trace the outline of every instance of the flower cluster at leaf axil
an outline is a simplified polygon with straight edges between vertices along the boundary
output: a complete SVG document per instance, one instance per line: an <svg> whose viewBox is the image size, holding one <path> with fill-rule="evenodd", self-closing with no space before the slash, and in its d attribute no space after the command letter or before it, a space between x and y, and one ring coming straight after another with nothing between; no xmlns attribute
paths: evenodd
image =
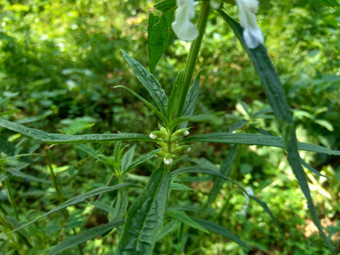
<svg viewBox="0 0 340 255"><path fill-rule="evenodd" d="M180 141L182 137L189 135L189 129L187 128L180 129L172 133L167 129L161 125L159 125L159 130L153 131L151 132L149 136L150 138L155 140L160 149L160 150L157 154L158 157L162 158L164 162L166 165L170 165L176 157L186 152L189 152L191 148L190 147L189 145L182 144Z"/></svg>

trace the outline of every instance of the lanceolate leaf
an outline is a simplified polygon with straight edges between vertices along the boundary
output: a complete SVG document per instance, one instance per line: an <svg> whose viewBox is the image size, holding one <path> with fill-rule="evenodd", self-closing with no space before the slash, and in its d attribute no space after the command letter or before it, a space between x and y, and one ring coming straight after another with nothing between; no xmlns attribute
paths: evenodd
<svg viewBox="0 0 340 255"><path fill-rule="evenodd" d="M116 253L118 255L134 255L136 254L151 255L158 231L161 229L165 212L169 189L170 179L170 175L167 169L160 168L152 174L146 187L142 193L134 202L129 210L123 232Z"/></svg>
<svg viewBox="0 0 340 255"><path fill-rule="evenodd" d="M247 196L255 201L268 213L279 230L282 232L278 222L271 211L266 204L259 199L253 196L250 196L242 186L236 182L232 180L226 176L220 173L208 168L196 166L192 167L181 168L176 170L171 173L173 179L177 176L177 175L187 173L206 174L221 178L230 182L234 184L242 190Z"/></svg>
<svg viewBox="0 0 340 255"><path fill-rule="evenodd" d="M295 129L293 125L292 117L289 108L286 97L277 74L268 55L265 47L261 45L254 49L250 49L246 47L243 37L243 30L241 26L222 11L219 12L233 30L244 48L247 52L261 81L269 100L271 106L277 118L282 122L283 126L282 131L284 139L284 147L288 154L288 160L293 172L299 183L301 189L306 197L309 209L313 220L326 244L330 250L334 253L334 250L327 236L323 231L322 227L317 215L310 192L306 175L302 167L300 157L298 151L298 143L296 137Z"/></svg>
<svg viewBox="0 0 340 255"><path fill-rule="evenodd" d="M52 249L47 255L53 255L61 253L63 251L85 242L105 233L123 224L125 222L122 220L114 220L104 225L102 225L88 229L88 230L84 231L78 235L72 237L62 242Z"/></svg>
<svg viewBox="0 0 340 255"><path fill-rule="evenodd" d="M234 234L222 226L219 225L213 222L196 218L191 218L203 227L208 230L214 232L223 236L246 248L250 250L251 250L251 247L241 240Z"/></svg>
<svg viewBox="0 0 340 255"><path fill-rule="evenodd" d="M8 233L14 232L27 226L51 214L59 211L69 206L77 204L82 202L91 197L108 192L121 189L124 188L133 186L135 186L129 183L123 183L118 185L106 187L100 187L80 195L74 197L70 199L56 207L31 221L27 223L22 225L18 228Z"/></svg>
<svg viewBox="0 0 340 255"><path fill-rule="evenodd" d="M0 127L6 128L13 131L32 138L38 140L48 143L54 144L77 143L102 142L105 141L151 141L153 140L146 135L142 134L128 133L106 134L98 134L76 135L68 135L53 133L48 133L37 129L29 128L19 124L12 122L6 120L0 119Z"/></svg>
<svg viewBox="0 0 340 255"><path fill-rule="evenodd" d="M188 93L184 107L182 116L192 116L194 113L196 106L198 98L199 92L199 84L201 72L196 76L196 78ZM179 128L184 128L186 127L188 122L182 122Z"/></svg>
<svg viewBox="0 0 340 255"><path fill-rule="evenodd" d="M208 231L203 227L199 224L195 222L192 218L188 216L185 212L177 210L168 210L166 214L189 226L193 228L195 228L206 233L208 233Z"/></svg>
<svg viewBox="0 0 340 255"><path fill-rule="evenodd" d="M269 135L262 135L246 133L206 133L208 134L190 136L190 137L184 139L185 142L212 142L216 143L237 144L260 145L273 147L284 148L283 138ZM309 151L328 154L333 155L340 155L340 151L334 150L329 149L318 145L309 144L300 142L298 142L298 149L301 150Z"/></svg>
<svg viewBox="0 0 340 255"><path fill-rule="evenodd" d="M137 77L143 85L147 90L157 105L160 110L163 114L165 117L168 113L166 112L168 100L166 95L162 87L153 75L136 60L130 56L123 50L122 49L123 56Z"/></svg>
<svg viewBox="0 0 340 255"><path fill-rule="evenodd" d="M234 145L230 150L226 156L226 157L223 162L220 169L220 173L226 176L228 176L234 164L236 158L238 146L236 145ZM209 195L208 202L208 204L210 204L214 202L218 194L219 194L225 180L221 178L216 178L214 182L214 185Z"/></svg>

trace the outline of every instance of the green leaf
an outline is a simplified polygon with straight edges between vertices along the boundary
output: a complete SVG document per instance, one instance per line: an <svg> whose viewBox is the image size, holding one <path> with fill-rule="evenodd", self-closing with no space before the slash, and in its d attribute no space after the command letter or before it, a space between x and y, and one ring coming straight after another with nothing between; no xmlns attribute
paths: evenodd
<svg viewBox="0 0 340 255"><path fill-rule="evenodd" d="M0 119L0 127L6 128L13 131L40 141L53 144L72 143L100 142L109 141L153 141L148 136L143 134L129 133L107 134L98 134L76 135L68 135L53 133L48 133L37 129L29 128L19 124L2 119Z"/></svg>
<svg viewBox="0 0 340 255"><path fill-rule="evenodd" d="M8 142L6 138L2 136L0 136L0 151L1 151L8 155L9 156L14 156L15 152L15 147L12 143Z"/></svg>
<svg viewBox="0 0 340 255"><path fill-rule="evenodd" d="M292 123L292 118L289 109L288 103L286 99L285 94L282 87L275 70L268 56L266 49L262 44L254 49L250 49L247 47L243 38L243 30L241 26L235 21L227 15L222 11L219 11L222 17L228 24L232 29L240 41L243 47L247 52L253 63L255 69L261 80L261 82L264 87L269 100L271 106L275 114L279 120L283 120L288 123Z"/></svg>
<svg viewBox="0 0 340 255"><path fill-rule="evenodd" d="M337 0L317 0L318 2L324 5L331 7L335 7L340 6Z"/></svg>
<svg viewBox="0 0 340 255"><path fill-rule="evenodd" d="M187 95L186 101L184 107L182 116L192 116L194 113L196 106L199 94L199 84L201 72L199 72L199 73L196 77L193 84L190 89ZM187 122L182 122L179 128L184 128L187 126Z"/></svg>
<svg viewBox="0 0 340 255"><path fill-rule="evenodd" d="M206 174L218 177L228 181L234 184L241 189L244 193L246 195L250 198L254 200L268 213L279 230L281 231L280 225L274 216L271 211L264 202L253 196L250 196L242 186L235 181L232 180L226 176L222 174L211 169L198 166L193 166L195 167L191 167L181 168L176 170L171 173L172 178L174 179L177 175L185 173L186 173Z"/></svg>
<svg viewBox="0 0 340 255"><path fill-rule="evenodd" d="M129 166L124 172L124 174L134 168L148 160L155 157L156 153L160 150L158 149L156 150L154 150L149 152L145 154L144 154L132 162Z"/></svg>
<svg viewBox="0 0 340 255"><path fill-rule="evenodd" d="M208 231L203 227L188 216L185 212L176 210L168 210L167 213L167 215L172 217L185 224L193 228L195 228L206 233L208 233Z"/></svg>
<svg viewBox="0 0 340 255"><path fill-rule="evenodd" d="M213 222L196 218L192 218L194 217L191 218L203 227L208 230L214 232L223 236L233 241L241 246L250 250L251 250L251 247L241 240L234 234L222 226L219 225Z"/></svg>
<svg viewBox="0 0 340 255"><path fill-rule="evenodd" d="M16 177L18 177L31 181L43 183L50 183L52 182L41 178L38 178L24 173L20 171L13 168L7 168L9 169L5 169L5 171Z"/></svg>
<svg viewBox="0 0 340 255"><path fill-rule="evenodd" d="M164 0L160 2L155 5L154 6L154 7L163 12L169 11L170 10L176 8L176 0Z"/></svg>
<svg viewBox="0 0 340 255"><path fill-rule="evenodd" d="M151 13L149 14L148 31L148 43L149 59L149 63L150 73L154 73L156 65L161 58L163 54L166 50L169 44L170 39L171 35L171 24L173 19L174 11L168 11L170 12L162 13L159 17L155 16Z"/></svg>
<svg viewBox="0 0 340 255"><path fill-rule="evenodd" d="M121 88L125 89L140 100L155 113L158 117L164 121L165 121L164 117L160 111L159 112L155 106L154 106L148 101L135 92L129 88L125 86L121 85L118 85L113 88Z"/></svg>
<svg viewBox="0 0 340 255"><path fill-rule="evenodd" d="M112 214L112 219L118 219L116 220L122 219L127 210L129 200L127 190L123 189L118 191L117 200L115 207Z"/></svg>
<svg viewBox="0 0 340 255"><path fill-rule="evenodd" d="M178 95L180 92L180 88L181 88L184 81L184 70L181 70L177 75L177 76L173 85L172 88L168 103L167 109L168 119L171 120L175 117L176 117L175 114L177 113L178 107L178 102L179 98Z"/></svg>
<svg viewBox="0 0 340 255"><path fill-rule="evenodd" d="M34 122L44 119L53 114L53 112L51 111L46 111L46 112L40 115L36 116L30 117L16 121L16 123L23 124Z"/></svg>
<svg viewBox="0 0 340 255"><path fill-rule="evenodd" d="M41 219L51 214L59 211L69 206L77 204L82 202L91 197L108 192L121 189L123 188L135 186L135 185L128 183L122 183L122 184L106 187L100 187L80 195L74 197L70 199L56 207L40 216L29 222L22 225L16 229L8 233L11 233L19 230L20 229L24 228Z"/></svg>
<svg viewBox="0 0 340 255"><path fill-rule="evenodd" d="M168 197L170 181L170 175L167 169L161 167L152 174L146 187L144 190L134 202L129 210L124 228L117 250L116 255L134 255L136 254L151 255L158 231L162 226Z"/></svg>
<svg viewBox="0 0 340 255"><path fill-rule="evenodd" d="M218 118L211 114L200 114L198 115L188 116L184 116L177 118L173 119L170 124L171 127L173 127L181 123L182 123L181 128L184 127L186 127L188 121L195 122L203 122L208 121L210 122L218 120ZM184 123L185 125L182 124Z"/></svg>
<svg viewBox="0 0 340 255"><path fill-rule="evenodd" d="M321 173L312 166L306 162L302 159L301 160L302 165L308 169L310 171L315 174L319 176L320 176L324 177L328 179L330 178L326 176L321 174Z"/></svg>
<svg viewBox="0 0 340 255"><path fill-rule="evenodd" d="M284 148L286 149L288 156L288 161L292 169L295 176L299 183L300 187L303 192L308 204L309 210L312 216L312 218L326 244L330 250L334 253L334 250L328 238L323 231L322 227L317 215L309 189L306 175L301 164L301 160L298 151L298 144L292 118L284 91L281 85L280 81L264 46L260 45L254 49L249 49L245 44L243 37L243 30L241 26L222 11L219 11L222 16L232 29L240 41L243 47L247 52L261 81L269 100L271 106L277 118L282 122L283 126L282 131L284 139Z"/></svg>
<svg viewBox="0 0 340 255"><path fill-rule="evenodd" d="M146 69L136 60L130 56L123 50L121 50L123 54L123 56L137 77L143 85L147 90L164 116L166 116L168 112L166 112L168 100L166 95L162 87L153 75Z"/></svg>
<svg viewBox="0 0 340 255"><path fill-rule="evenodd" d="M84 152L88 155L92 157L100 162L104 164L113 164L113 160L105 155L101 153L100 152L95 150L89 146L85 144L76 144L75 147L80 150Z"/></svg>
<svg viewBox="0 0 340 255"><path fill-rule="evenodd" d="M230 150L226 156L222 164L220 169L220 173L224 175L224 176L228 176L234 164L236 158L238 147L237 145L233 145ZM216 178L214 182L214 185L212 189L209 194L208 200L208 204L210 204L214 202L218 194L219 194L224 182L225 181L221 178Z"/></svg>
<svg viewBox="0 0 340 255"><path fill-rule="evenodd" d="M135 150L135 145L131 147L124 155L122 159L121 166L121 171L126 171L131 164L134 156Z"/></svg>
<svg viewBox="0 0 340 255"><path fill-rule="evenodd" d="M122 220L115 220L103 225L102 225L88 229L88 230L84 231L78 235L72 237L62 242L52 249L48 254L49 255L53 255L58 254L65 250L69 249L75 246L85 242L103 234L123 224L125 222Z"/></svg>
<svg viewBox="0 0 340 255"><path fill-rule="evenodd" d="M184 139L185 142L210 142L232 144L241 144L256 145L269 146L281 148L285 148L284 147L283 139L280 137L268 135L262 135L246 133L219 133L210 133L199 135L195 135ZM298 149L301 150L309 151L328 154L333 155L340 155L340 151L336 150L332 150L318 145L309 144L300 142L298 142Z"/></svg>

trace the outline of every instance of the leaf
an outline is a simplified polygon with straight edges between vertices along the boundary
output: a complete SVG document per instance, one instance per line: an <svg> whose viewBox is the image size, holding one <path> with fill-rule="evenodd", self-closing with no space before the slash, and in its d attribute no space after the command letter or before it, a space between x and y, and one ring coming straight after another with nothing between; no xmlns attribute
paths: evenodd
<svg viewBox="0 0 340 255"><path fill-rule="evenodd" d="M75 147L80 150L84 152L88 155L94 158L100 162L104 164L113 164L113 160L105 155L101 153L100 152L95 150L89 146L85 144L76 144Z"/></svg>
<svg viewBox="0 0 340 255"><path fill-rule="evenodd" d="M274 216L271 211L264 202L253 196L250 196L242 186L235 181L232 180L226 176L222 174L211 169L198 166L193 166L195 167L191 167L181 168L176 170L171 173L172 178L174 179L177 175L181 174L186 173L206 174L218 177L228 181L234 184L238 187L249 197L254 200L268 213L279 230L282 232L280 226L278 222Z"/></svg>
<svg viewBox="0 0 340 255"><path fill-rule="evenodd" d="M123 50L121 50L123 54L123 56L137 77L143 85L147 90L164 116L166 116L168 112L166 112L168 100L166 95L162 87L152 74L146 69L136 60L130 56Z"/></svg>
<svg viewBox="0 0 340 255"><path fill-rule="evenodd" d="M15 152L15 147L12 143L8 142L6 138L2 136L0 136L0 151L1 151L8 155L9 156L14 156Z"/></svg>
<svg viewBox="0 0 340 255"><path fill-rule="evenodd" d="M288 123L292 123L292 119L287 101L282 87L277 74L274 67L271 62L268 56L266 49L262 44L254 49L250 49L247 47L243 38L243 30L241 26L222 11L219 11L222 17L228 24L232 29L240 41L243 47L247 52L253 63L255 69L261 80L261 82L264 87L269 100L271 106L275 114L279 120L283 120Z"/></svg>
<svg viewBox="0 0 340 255"><path fill-rule="evenodd" d="M51 111L46 111L46 112L40 115L36 116L30 117L16 121L16 123L23 124L34 122L44 119L53 114L53 112Z"/></svg>
<svg viewBox="0 0 340 255"><path fill-rule="evenodd" d="M135 145L131 147L124 155L122 159L121 166L121 171L124 172L131 164L134 156L135 150Z"/></svg>
<svg viewBox="0 0 340 255"><path fill-rule="evenodd" d="M339 6L339 2L338 4L337 0L317 0L318 2L324 5L331 7L335 7Z"/></svg>
<svg viewBox="0 0 340 255"><path fill-rule="evenodd" d="M148 101L135 92L129 88L125 86L121 85L118 85L113 88L121 88L125 89L140 100L155 113L158 117L164 121L165 121L164 116L159 112L155 106L154 106Z"/></svg>
<svg viewBox="0 0 340 255"><path fill-rule="evenodd" d="M199 84L201 72L199 72L199 73L196 77L193 84L190 89L187 95L184 107L182 116L192 116L194 113L196 106L199 94ZM182 122L179 128L184 128L187 126L187 122L184 122L183 124Z"/></svg>
<svg viewBox="0 0 340 255"><path fill-rule="evenodd" d="M117 200L115 207L112 213L112 218L117 220L122 219L127 210L129 200L127 190L123 189L118 191Z"/></svg>
<svg viewBox="0 0 340 255"><path fill-rule="evenodd" d="M176 6L176 0L164 0L160 2L155 5L154 6L154 7L163 12L165 12L175 8Z"/></svg>
<svg viewBox="0 0 340 255"><path fill-rule="evenodd" d="M269 146L281 148L284 148L283 138L279 137L270 135L262 135L246 133L222 133L215 132L217 133L210 133L199 135L194 135L184 139L185 142L210 142L232 144L239 144L258 145ZM340 151L336 150L333 150L317 145L298 142L298 149L301 150L309 151L328 154L333 155L340 155Z"/></svg>
<svg viewBox="0 0 340 255"><path fill-rule="evenodd" d="M16 177L18 177L31 181L45 183L50 183L52 182L41 178L38 178L24 173L13 168L7 168L9 169L5 169L5 171Z"/></svg>
<svg viewBox="0 0 340 255"><path fill-rule="evenodd" d="M310 171L315 174L319 176L320 176L324 177L328 179L330 178L326 176L321 174L321 173L312 166L306 162L302 159L301 160L302 165L308 169Z"/></svg>
<svg viewBox="0 0 340 255"><path fill-rule="evenodd" d="M335 253L331 243L323 230L313 203L308 184L306 175L301 164L301 160L298 151L298 144L292 118L284 91L281 85L280 81L264 46L260 45L254 49L250 49L246 47L243 37L243 30L241 26L222 11L219 11L222 16L232 29L240 41L243 47L247 52L261 81L269 100L271 106L276 116L282 123L283 120L282 130L284 141L284 148L286 149L288 156L288 161L307 201L309 210L312 216L312 218L318 229L325 243L332 252Z"/></svg>
<svg viewBox="0 0 340 255"><path fill-rule="evenodd" d="M130 170L134 168L148 160L155 157L156 153L160 150L158 149L156 150L154 150L149 152L145 154L144 154L132 162L129 166L124 172L124 174Z"/></svg>
<svg viewBox="0 0 340 255"><path fill-rule="evenodd" d="M241 246L250 250L253 249L241 240L234 234L222 226L219 225L213 222L196 218L193 217L191 218L203 227L208 230L214 232L223 236L233 241Z"/></svg>
<svg viewBox="0 0 340 255"><path fill-rule="evenodd" d="M228 176L234 164L236 157L238 148L237 145L234 145L230 150L226 156L222 164L220 169L220 173L224 175L224 176ZM209 194L208 200L208 204L210 204L214 202L218 194L219 194L224 182L225 181L221 178L216 178L214 182L214 185L212 189Z"/></svg>
<svg viewBox="0 0 340 255"><path fill-rule="evenodd" d="M116 254L123 255L134 255L136 254L151 255L158 231L162 226L168 197L170 180L170 175L167 169L161 167L152 174L146 187L144 190L134 202L129 210L124 228L117 250Z"/></svg>
<svg viewBox="0 0 340 255"><path fill-rule="evenodd" d="M84 231L78 235L72 237L62 242L52 249L47 255L53 255L58 254L63 251L85 242L103 234L123 224L125 222L122 220L115 220L103 225L102 225L88 229L88 230Z"/></svg>
<svg viewBox="0 0 340 255"><path fill-rule="evenodd" d="M0 127L6 128L13 131L40 141L53 144L72 143L100 142L109 141L153 141L148 136L143 134L129 133L107 134L97 134L75 135L67 135L55 133L48 133L37 129L29 128L19 124L2 119L0 119Z"/></svg>
<svg viewBox="0 0 340 255"><path fill-rule="evenodd" d="M193 228L195 228L206 233L208 233L208 231L203 227L188 216L185 212L181 211L173 210L168 210L166 214L189 226Z"/></svg>
<svg viewBox="0 0 340 255"><path fill-rule="evenodd" d="M188 116L184 116L177 118L173 119L170 124L171 127L173 127L181 123L182 123L181 127L181 129L183 125L183 128L186 127L188 121L195 122L201 122L208 121L210 122L218 120L219 119L215 116L211 114L200 114L198 115ZM182 124L185 123L185 125Z"/></svg>
<svg viewBox="0 0 340 255"><path fill-rule="evenodd" d="M11 233L19 230L26 227L39 220L51 214L59 211L69 206L77 204L82 202L91 197L108 192L121 189L123 188L135 186L129 183L123 183L117 185L106 187L101 187L97 188L85 193L74 197L70 199L56 207L40 216L29 222L22 225L14 230L13 230L8 233Z"/></svg>
<svg viewBox="0 0 340 255"><path fill-rule="evenodd" d="M170 38L172 34L171 25L173 19L174 11L168 11L170 12L162 13L159 17L155 16L151 13L149 14L148 31L148 42L149 60L149 64L150 72L153 73L158 62L161 58L163 54L166 50L169 44Z"/></svg>
<svg viewBox="0 0 340 255"><path fill-rule="evenodd" d="M181 88L184 81L184 71L183 69L178 72L178 73L174 83L172 87L171 93L169 99L167 109L168 119L171 120L174 118L177 112L178 108L178 104L180 89Z"/></svg>

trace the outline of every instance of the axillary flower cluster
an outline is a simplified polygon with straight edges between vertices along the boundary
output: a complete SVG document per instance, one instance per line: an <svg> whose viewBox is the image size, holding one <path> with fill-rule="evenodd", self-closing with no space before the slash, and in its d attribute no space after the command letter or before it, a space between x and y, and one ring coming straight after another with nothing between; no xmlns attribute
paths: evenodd
<svg viewBox="0 0 340 255"><path fill-rule="evenodd" d="M178 156L182 154L182 153L189 152L191 148L190 147L189 145L185 145L180 142L180 139L185 136L189 135L189 133L188 128L179 129L173 133L169 132L166 128L160 125L159 126L159 130L153 131L150 133L149 137L152 139L156 140L157 145L159 146L160 150L157 154L158 157L162 158L165 164L168 165L172 164L173 160Z"/></svg>
<svg viewBox="0 0 340 255"><path fill-rule="evenodd" d="M248 48L252 49L257 47L264 42L263 36L261 30L257 24L256 16L255 15L258 9L259 4L258 0L236 0L239 11L240 23L244 30L243 35L245 42ZM197 3L192 0L177 0L177 7L175 15L175 19L172 25L173 30L176 35L180 40L187 41L192 41L196 39L198 35L198 31L194 24L190 21L194 18L195 11L194 8ZM215 0L210 3L213 8L219 8L220 4L220 1L215 1Z"/></svg>

